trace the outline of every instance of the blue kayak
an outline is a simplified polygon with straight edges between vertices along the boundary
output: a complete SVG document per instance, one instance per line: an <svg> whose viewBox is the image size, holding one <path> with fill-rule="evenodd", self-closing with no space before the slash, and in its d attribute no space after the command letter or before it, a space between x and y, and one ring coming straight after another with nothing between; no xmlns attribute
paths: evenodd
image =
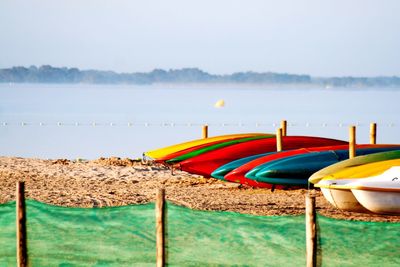
<svg viewBox="0 0 400 267"><path fill-rule="evenodd" d="M271 154L275 153L277 152L271 152L269 153L258 154L256 155L247 157L236 160L233 161L221 166L211 173L211 176L214 178L221 179L219 180L224 180L224 176L230 172L231 171L249 162L261 157Z"/></svg>
<svg viewBox="0 0 400 267"><path fill-rule="evenodd" d="M293 156L269 162L256 167L246 174L246 178L252 179L261 182L286 185L301 185L306 186L308 183L308 178L315 172L328 166L349 158L349 150L329 150L331 151L315 152ZM390 147L369 148L357 149L356 152L357 155L365 155L387 151L398 150L399 146L388 146Z"/></svg>

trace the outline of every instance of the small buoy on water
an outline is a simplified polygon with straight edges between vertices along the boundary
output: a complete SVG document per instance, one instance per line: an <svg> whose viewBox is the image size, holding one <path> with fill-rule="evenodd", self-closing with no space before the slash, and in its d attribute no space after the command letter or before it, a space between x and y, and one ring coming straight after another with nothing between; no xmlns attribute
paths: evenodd
<svg viewBox="0 0 400 267"><path fill-rule="evenodd" d="M221 100L219 100L215 103L214 107L219 108L221 108L225 106L225 102L222 98Z"/></svg>

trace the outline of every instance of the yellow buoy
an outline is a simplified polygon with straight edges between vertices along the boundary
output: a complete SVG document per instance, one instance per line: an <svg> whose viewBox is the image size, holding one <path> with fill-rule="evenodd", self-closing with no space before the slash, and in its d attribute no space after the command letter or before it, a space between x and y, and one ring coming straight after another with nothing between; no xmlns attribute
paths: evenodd
<svg viewBox="0 0 400 267"><path fill-rule="evenodd" d="M215 104L214 107L219 108L221 108L225 106L225 101L221 99L222 100L218 100Z"/></svg>

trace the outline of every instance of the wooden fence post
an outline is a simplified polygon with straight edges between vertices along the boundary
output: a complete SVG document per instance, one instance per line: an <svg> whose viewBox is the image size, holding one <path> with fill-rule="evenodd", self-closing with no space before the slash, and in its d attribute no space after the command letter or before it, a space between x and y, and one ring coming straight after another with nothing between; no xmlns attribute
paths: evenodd
<svg viewBox="0 0 400 267"><path fill-rule="evenodd" d="M277 150L278 152L283 150L282 134L282 128L280 128L276 130L276 142Z"/></svg>
<svg viewBox="0 0 400 267"><path fill-rule="evenodd" d="M207 125L203 125L202 128L202 138L204 139L208 138L208 125L206 124Z"/></svg>
<svg viewBox="0 0 400 267"><path fill-rule="evenodd" d="M287 136L287 122L286 120L282 120L281 123L282 132L282 136Z"/></svg>
<svg viewBox="0 0 400 267"><path fill-rule="evenodd" d="M159 267L164 267L165 265L165 230L164 226L165 212L165 188L161 188L157 190L156 197L156 203L155 207L156 211L156 266Z"/></svg>
<svg viewBox="0 0 400 267"><path fill-rule="evenodd" d="M354 126L350 126L349 129L349 157L350 159L355 157L356 155L356 148L355 150L356 142L356 127Z"/></svg>
<svg viewBox="0 0 400 267"><path fill-rule="evenodd" d="M376 136L377 124L375 123L371 123L370 126L370 144L376 144Z"/></svg>
<svg viewBox="0 0 400 267"><path fill-rule="evenodd" d="M317 243L316 225L315 206L315 196L310 196L308 193L306 196L306 266L309 267L315 267L316 265Z"/></svg>
<svg viewBox="0 0 400 267"><path fill-rule="evenodd" d="M16 185L16 225L17 247L17 267L23 267L27 266L27 247L26 238L27 240L26 231L26 224L25 201L25 197L24 182L18 181Z"/></svg>

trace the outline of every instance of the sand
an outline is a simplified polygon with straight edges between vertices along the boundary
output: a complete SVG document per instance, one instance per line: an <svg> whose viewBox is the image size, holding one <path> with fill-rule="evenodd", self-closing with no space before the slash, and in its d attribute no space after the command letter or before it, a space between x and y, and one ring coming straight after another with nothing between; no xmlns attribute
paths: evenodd
<svg viewBox="0 0 400 267"><path fill-rule="evenodd" d="M306 189L290 190L282 190L256 189L236 184L198 176L175 170L173 175L168 168L157 165L148 165L129 159L110 158L87 161L81 160L72 161L64 159L50 160L8 157L0 157L0 203L15 200L16 181L25 181L26 197L49 204L74 207L98 207L148 203L154 201L156 190L161 187L166 188L166 198L173 203L200 210L230 211L258 215L293 215L304 214ZM394 222L400 222L400 216L375 215L341 211L333 207L325 200L320 191L311 190L312 194L316 195L317 207L317 212L325 216L341 219L352 220Z"/></svg>

